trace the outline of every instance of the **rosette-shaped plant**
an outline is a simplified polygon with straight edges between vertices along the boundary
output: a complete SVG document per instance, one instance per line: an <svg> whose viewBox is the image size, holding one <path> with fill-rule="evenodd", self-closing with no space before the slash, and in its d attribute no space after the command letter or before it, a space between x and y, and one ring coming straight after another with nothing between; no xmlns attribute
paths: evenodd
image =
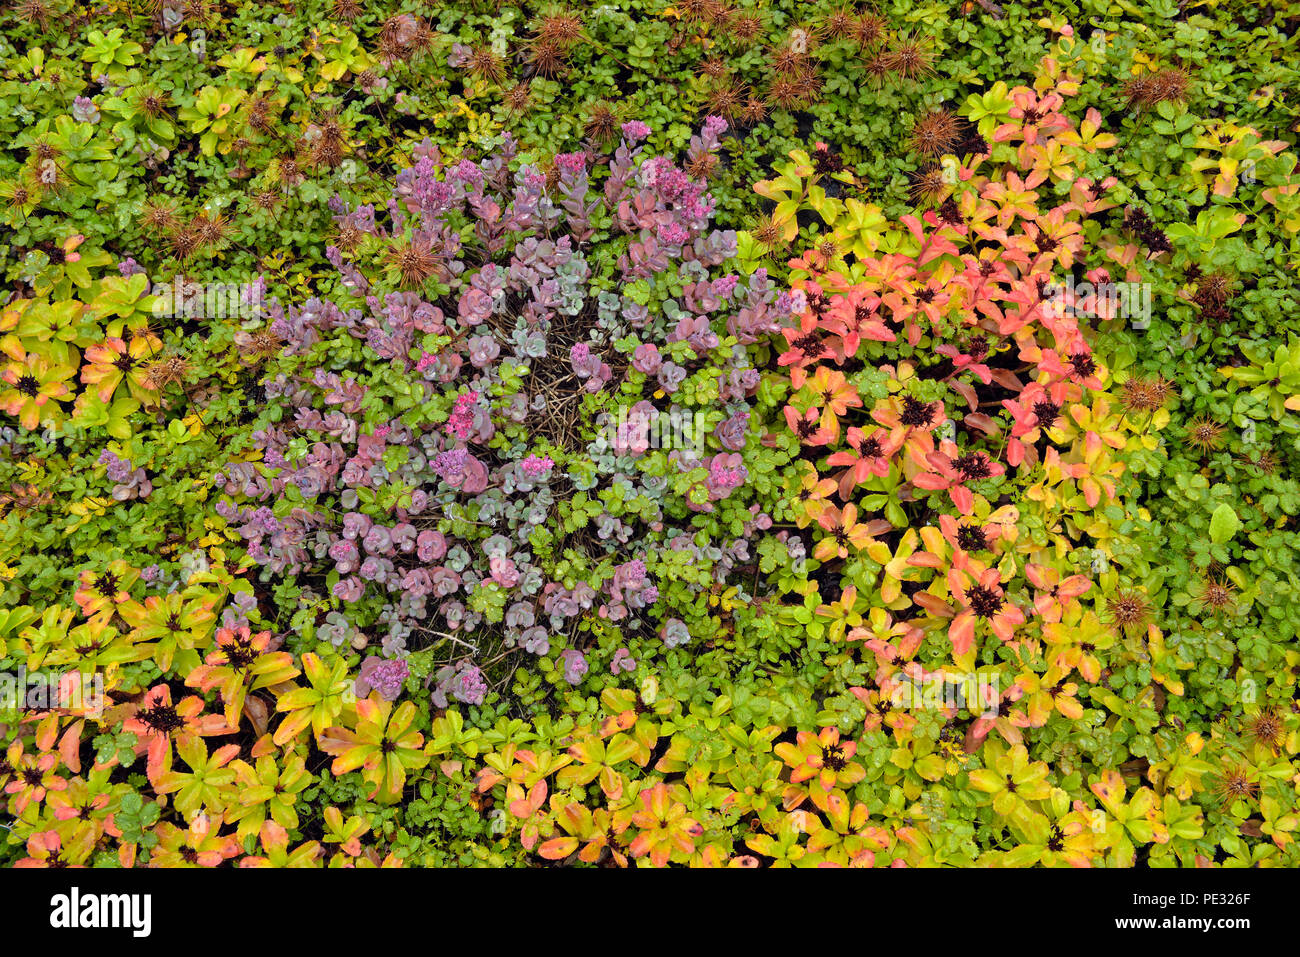
<svg viewBox="0 0 1300 957"><path fill-rule="evenodd" d="M427 142L416 149L414 165L398 175L383 218L373 205L330 204L341 240L326 251L342 277L336 297L270 307L270 333L286 343L283 357L264 379L267 402L252 438L257 452L232 459L216 478L226 498L218 508L268 577L291 579L289 613L315 606L333 641L346 621L390 656L429 655L412 673L438 680L435 699L483 700L479 665L520 655L551 656L553 679L579 685L586 675L608 675L617 650L628 663L703 636L664 631L665 622L700 619L687 611L732 574L743 589L758 581L747 539L771 526L762 498L779 493L769 476L788 454L762 445L755 414L760 376L745 347L773 335L790 317L791 296L779 294L762 269L743 278L730 268L737 235L710 227L713 203L704 184L666 157L643 155L643 126L630 123L617 150L598 161L583 153L555 156L549 170L518 154L508 134L482 161L447 161ZM715 152L726 123L711 117L690 144L689 169Z"/></svg>

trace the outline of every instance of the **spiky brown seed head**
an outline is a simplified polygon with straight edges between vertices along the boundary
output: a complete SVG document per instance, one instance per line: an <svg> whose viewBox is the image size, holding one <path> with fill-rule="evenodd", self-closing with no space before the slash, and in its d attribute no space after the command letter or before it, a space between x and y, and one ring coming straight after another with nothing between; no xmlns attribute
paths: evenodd
<svg viewBox="0 0 1300 957"><path fill-rule="evenodd" d="M138 222L142 231L158 235L167 233L175 229L178 223L178 218L176 204L169 198L163 198L146 201L142 208Z"/></svg>
<svg viewBox="0 0 1300 957"><path fill-rule="evenodd" d="M751 95L747 97L740 113L741 121L747 125L753 125L761 122L766 118L768 111L767 104L760 98Z"/></svg>
<svg viewBox="0 0 1300 957"><path fill-rule="evenodd" d="M1222 809L1226 811L1239 800L1249 802L1255 798L1259 790L1259 784L1254 775L1253 769L1241 762L1232 761L1223 764L1214 782L1214 790L1221 800Z"/></svg>
<svg viewBox="0 0 1300 957"><path fill-rule="evenodd" d="M275 355L281 350L285 340L268 326L251 332L239 331L235 333L235 343L240 349L245 361L249 363L254 363L262 361Z"/></svg>
<svg viewBox="0 0 1300 957"><path fill-rule="evenodd" d="M340 140L321 137L316 143L309 154L310 162L314 165L332 169L338 166L343 162L345 150L343 144Z"/></svg>
<svg viewBox="0 0 1300 957"><path fill-rule="evenodd" d="M1275 752L1280 745L1285 734L1285 726L1281 714L1275 709L1269 708L1250 718L1245 727L1245 732L1249 738L1257 744Z"/></svg>
<svg viewBox="0 0 1300 957"><path fill-rule="evenodd" d="M768 103L774 107L790 111L795 110L805 105L807 101L807 93L803 84L794 79L784 78L779 78L772 81L768 88L766 99Z"/></svg>
<svg viewBox="0 0 1300 957"><path fill-rule="evenodd" d="M472 48L465 64L466 71L472 76L498 84L505 80L506 73L505 63L502 57L495 52L490 45L482 44Z"/></svg>
<svg viewBox="0 0 1300 957"><path fill-rule="evenodd" d="M898 38L886 53L887 70L902 80L913 80L933 73L933 54L923 41L912 37Z"/></svg>
<svg viewBox="0 0 1300 957"><path fill-rule="evenodd" d="M773 251L785 244L785 226L772 215L768 214L759 217L753 223L749 231L754 240L768 252Z"/></svg>
<svg viewBox="0 0 1300 957"><path fill-rule="evenodd" d="M1207 576L1198 583L1196 587L1195 597L1208 609L1214 613L1232 613L1236 607L1236 589L1230 582L1217 578Z"/></svg>
<svg viewBox="0 0 1300 957"><path fill-rule="evenodd" d="M1139 110L1151 108L1164 101L1180 102L1185 101L1190 83L1190 77L1181 69L1167 69L1152 73L1145 73L1132 78L1124 84L1121 93L1129 108Z"/></svg>
<svg viewBox="0 0 1300 957"><path fill-rule="evenodd" d="M1221 305L1225 303L1232 297L1234 282L1225 272L1217 271L1200 277L1198 281L1194 301L1203 306Z"/></svg>
<svg viewBox="0 0 1300 957"><path fill-rule="evenodd" d="M192 220L189 228L193 231L199 244L210 249L215 249L227 240L233 229L233 222L222 213L211 214L201 213Z"/></svg>
<svg viewBox="0 0 1300 957"><path fill-rule="evenodd" d="M883 50L878 50L866 57L863 63L863 71L873 87L878 87L890 76L891 70L888 52Z"/></svg>
<svg viewBox="0 0 1300 957"><path fill-rule="evenodd" d="M859 17L854 25L853 38L859 47L864 50L878 44L884 37L888 27L887 21L876 15L868 13Z"/></svg>
<svg viewBox="0 0 1300 957"><path fill-rule="evenodd" d="M381 33L378 42L378 51L380 60L386 64L404 62L411 57L411 50L406 44L391 36Z"/></svg>
<svg viewBox="0 0 1300 957"><path fill-rule="evenodd" d="M1201 452L1208 452L1217 450L1222 447L1226 430L1225 426L1206 415L1196 416L1187 426L1185 431L1186 441L1193 447Z"/></svg>
<svg viewBox="0 0 1300 957"><path fill-rule="evenodd" d="M428 53L436 40L436 33L428 22L422 19L417 19L414 34L410 45L414 54L421 55Z"/></svg>
<svg viewBox="0 0 1300 957"><path fill-rule="evenodd" d="M255 208L264 212L274 213L285 201L285 193L275 189L262 189L253 194L252 203Z"/></svg>
<svg viewBox="0 0 1300 957"><path fill-rule="evenodd" d="M529 54L529 62L535 74L550 79L560 76L567 71L568 65L564 57L564 49L554 41L539 40L532 45Z"/></svg>
<svg viewBox="0 0 1300 957"><path fill-rule="evenodd" d="M216 19L217 12L213 3L208 0L189 0L185 5L185 19L195 25L203 27L211 26Z"/></svg>
<svg viewBox="0 0 1300 957"><path fill-rule="evenodd" d="M1171 386L1170 382L1159 375L1147 378L1132 378L1126 381L1121 388L1121 403L1127 411L1134 413L1152 412L1162 407L1170 396Z"/></svg>
<svg viewBox="0 0 1300 957"><path fill-rule="evenodd" d="M1152 619L1153 609L1149 600L1143 592L1133 589L1121 589L1107 599L1105 611L1106 620L1114 629L1130 634L1138 634L1146 630Z"/></svg>
<svg viewBox="0 0 1300 957"><path fill-rule="evenodd" d="M1276 473L1279 466L1279 460L1276 454L1272 450L1264 449L1253 457L1249 459L1250 463L1264 475L1271 475Z"/></svg>
<svg viewBox="0 0 1300 957"><path fill-rule="evenodd" d="M764 31L764 21L760 16L749 13L740 13L732 16L729 20L729 33L741 46L748 46L757 41Z"/></svg>
<svg viewBox="0 0 1300 957"><path fill-rule="evenodd" d="M191 363L181 355L171 355L146 365L144 383L147 388L153 391L162 391L172 384L183 384L192 371Z"/></svg>
<svg viewBox="0 0 1300 957"><path fill-rule="evenodd" d="M286 187L293 187L302 181L304 177L299 163L296 157L291 155L287 155L279 158L276 162L276 173L279 183Z"/></svg>
<svg viewBox="0 0 1300 957"><path fill-rule="evenodd" d="M177 227L167 238L170 253L172 257L181 263L188 261L198 250L200 243L197 236L189 225Z"/></svg>
<svg viewBox="0 0 1300 957"><path fill-rule="evenodd" d="M615 111L606 103L598 103L590 106L584 126L584 132L588 140L601 145L608 144L616 138L619 130L619 118Z"/></svg>
<svg viewBox="0 0 1300 957"><path fill-rule="evenodd" d="M1155 74L1153 81L1153 89L1155 94L1160 102L1168 101L1181 102L1186 99L1191 78L1182 69L1165 69Z"/></svg>
<svg viewBox="0 0 1300 957"><path fill-rule="evenodd" d="M717 19L721 10L725 9L725 5L715 0L678 0L675 6L678 18L682 23L690 23L711 22Z"/></svg>
<svg viewBox="0 0 1300 957"><path fill-rule="evenodd" d="M707 94L707 112L712 115L717 115L729 120L738 115L743 109L746 102L746 94L743 88L728 80L715 85Z"/></svg>
<svg viewBox="0 0 1300 957"><path fill-rule="evenodd" d="M822 19L819 25L819 34L827 38L835 40L847 38L853 36L859 19L852 7L848 5L843 5Z"/></svg>
<svg viewBox="0 0 1300 957"><path fill-rule="evenodd" d="M584 30L583 22L577 15L565 13L555 13L543 17L535 22L534 31L537 41L544 43L553 43L562 49L567 49L582 39Z"/></svg>
<svg viewBox="0 0 1300 957"><path fill-rule="evenodd" d="M714 153L704 150L700 150L689 157L684 168L691 177L698 180L708 180L715 174L719 163L719 157Z"/></svg>
<svg viewBox="0 0 1300 957"><path fill-rule="evenodd" d="M328 110L321 115L315 124L319 132L320 138L326 140L336 140L342 142L346 136L346 132L336 110Z"/></svg>
<svg viewBox="0 0 1300 957"><path fill-rule="evenodd" d="M350 255L356 252L362 245L367 234L352 223L348 223L338 228L333 243L339 250Z"/></svg>
<svg viewBox="0 0 1300 957"><path fill-rule="evenodd" d="M390 271L397 277L400 287L408 289L418 289L430 278L439 272L441 263L431 243L426 239L414 238L408 241L392 243L388 251L388 260Z"/></svg>
<svg viewBox="0 0 1300 957"><path fill-rule="evenodd" d="M154 89L147 89L142 91L137 100L139 108L146 116L152 119L160 118L166 114L168 107L165 95Z"/></svg>
<svg viewBox="0 0 1300 957"><path fill-rule="evenodd" d="M770 56L770 67L774 73L785 76L796 75L806 70L809 66L810 60L806 46L801 47L791 43L786 43L775 49Z"/></svg>
<svg viewBox="0 0 1300 957"><path fill-rule="evenodd" d="M380 37L388 37L403 43L409 42L414 28L414 19L410 14L400 13L387 17L381 25Z"/></svg>
<svg viewBox="0 0 1300 957"><path fill-rule="evenodd" d="M503 97L503 105L508 112L518 115L527 111L532 104L531 87L530 81L523 81L508 89Z"/></svg>
<svg viewBox="0 0 1300 957"><path fill-rule="evenodd" d="M790 78L794 88L798 94L800 103L805 106L817 101L823 89L822 80L815 66L810 62L802 72Z"/></svg>
<svg viewBox="0 0 1300 957"><path fill-rule="evenodd" d="M912 174L909 192L914 204L921 206L932 206L942 202L947 196L952 187L945 172L939 165L930 165Z"/></svg>
<svg viewBox="0 0 1300 957"><path fill-rule="evenodd" d="M731 72L731 68L727 61L720 57L710 57L700 62L697 67L697 72L701 76L716 80L728 77Z"/></svg>
<svg viewBox="0 0 1300 957"><path fill-rule="evenodd" d="M250 130L259 133L265 133L271 131L276 118L273 112L274 104L267 98L263 96L258 96L249 101L247 108L247 125Z"/></svg>
<svg viewBox="0 0 1300 957"><path fill-rule="evenodd" d="M1121 94L1127 103L1129 109L1139 109L1150 105L1155 102L1153 95L1151 78L1151 74L1142 74L1126 81L1122 89Z"/></svg>
<svg viewBox="0 0 1300 957"><path fill-rule="evenodd" d="M359 19L363 11L362 3L358 0L334 0L331 12L332 18L344 23L351 23Z"/></svg>
<svg viewBox="0 0 1300 957"><path fill-rule="evenodd" d="M14 17L20 21L37 26L42 33L49 30L53 14L49 4L42 0L19 0L14 5L12 11Z"/></svg>
<svg viewBox="0 0 1300 957"><path fill-rule="evenodd" d="M30 175L43 192L58 194L70 183L63 161L63 151L56 146L42 139L33 144L29 149Z"/></svg>
<svg viewBox="0 0 1300 957"><path fill-rule="evenodd" d="M381 26L378 46L381 59L387 62L405 62L411 60L417 52L417 45L422 36L421 23L409 13L399 13L387 18Z"/></svg>
<svg viewBox="0 0 1300 957"><path fill-rule="evenodd" d="M827 238L821 241L816 247L815 254L824 268L829 268L830 264L840 257L840 249L838 243L832 239Z"/></svg>
<svg viewBox="0 0 1300 957"><path fill-rule="evenodd" d="M1159 374L1147 380L1152 399L1162 406L1170 400L1174 393L1174 383Z"/></svg>
<svg viewBox="0 0 1300 957"><path fill-rule="evenodd" d="M911 133L910 144L912 151L924 157L933 158L952 152L961 137L962 129L960 120L955 114L945 108L930 111L916 120Z"/></svg>

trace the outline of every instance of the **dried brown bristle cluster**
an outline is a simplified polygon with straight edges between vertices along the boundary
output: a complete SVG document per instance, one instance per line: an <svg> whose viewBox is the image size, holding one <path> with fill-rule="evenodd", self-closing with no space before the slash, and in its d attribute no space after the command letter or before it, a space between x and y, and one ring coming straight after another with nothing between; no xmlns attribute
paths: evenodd
<svg viewBox="0 0 1300 957"><path fill-rule="evenodd" d="M471 76L496 83L501 83L506 78L506 69L504 59L488 44L479 44L472 48L465 63L465 69Z"/></svg>
<svg viewBox="0 0 1300 957"><path fill-rule="evenodd" d="M918 118L913 125L910 141L912 151L922 156L933 158L952 152L959 142L962 132L962 126L959 116L946 109L932 110Z"/></svg>
<svg viewBox="0 0 1300 957"><path fill-rule="evenodd" d="M1233 297L1235 283L1227 274L1221 271L1217 271L1199 277L1192 300L1200 308L1202 317L1208 321L1223 322L1231 319L1231 312L1227 305Z"/></svg>
<svg viewBox="0 0 1300 957"><path fill-rule="evenodd" d="M1126 411L1138 413L1152 412L1164 406L1172 392L1172 383L1160 375L1149 377L1137 377L1127 380L1121 388L1121 401Z"/></svg>
<svg viewBox="0 0 1300 957"><path fill-rule="evenodd" d="M602 102L592 105L589 109L584 126L584 132L588 140L597 145L604 146L608 145L614 141L618 135L620 123L618 115L610 105Z"/></svg>
<svg viewBox="0 0 1300 957"><path fill-rule="evenodd" d="M1106 619L1113 628L1128 634L1138 634L1146 630L1152 619L1153 609L1149 600L1145 594L1134 589L1122 589L1113 594L1106 602Z"/></svg>
<svg viewBox="0 0 1300 957"><path fill-rule="evenodd" d="M743 112L747 99L747 94L745 89L730 80L723 80L712 87L707 94L706 105L709 114L723 117L730 120Z"/></svg>
<svg viewBox="0 0 1300 957"><path fill-rule="evenodd" d="M951 188L947 173L936 163L911 174L910 194L914 203L919 206L931 206L941 202L946 198Z"/></svg>
<svg viewBox="0 0 1300 957"><path fill-rule="evenodd" d="M548 78L559 76L568 71L568 57L573 48L585 35L582 20L575 15L566 13L554 13L539 18L533 24L534 36L529 45L528 62L536 75Z"/></svg>
<svg viewBox="0 0 1300 957"><path fill-rule="evenodd" d="M355 22L362 15L363 6L360 0L334 0L331 11L332 18L345 23Z"/></svg>
<svg viewBox="0 0 1300 957"><path fill-rule="evenodd" d="M1223 765L1214 783L1214 788L1222 803L1222 807L1225 811L1239 800L1248 802L1254 799L1259 791L1259 783L1254 777L1253 771L1247 764L1240 762L1230 762Z"/></svg>
<svg viewBox="0 0 1300 957"><path fill-rule="evenodd" d="M1153 107L1162 101L1182 102L1186 100L1190 81L1188 75L1180 69L1167 69L1156 72L1140 74L1125 83L1122 94L1130 109L1144 109Z"/></svg>
<svg viewBox="0 0 1300 957"><path fill-rule="evenodd" d="M1220 578L1207 576L1196 585L1195 596L1206 608L1215 613L1223 612L1230 613L1236 609L1236 588L1230 582Z"/></svg>
<svg viewBox="0 0 1300 957"><path fill-rule="evenodd" d="M1205 415L1195 417L1187 426L1185 434L1187 442L1198 451L1203 453L1217 450L1222 447L1227 427Z"/></svg>
<svg viewBox="0 0 1300 957"><path fill-rule="evenodd" d="M526 112L532 104L532 93L530 81L521 81L508 89L503 96L503 105L508 112L517 115Z"/></svg>
<svg viewBox="0 0 1300 957"><path fill-rule="evenodd" d="M903 80L913 80L931 74L933 70L933 53L927 43L922 39L910 36L903 36L895 39L884 56L884 65L887 72Z"/></svg>
<svg viewBox="0 0 1300 957"><path fill-rule="evenodd" d="M401 287L407 289L418 289L429 279L443 271L442 260L429 240L418 237L409 240L393 242L388 248L387 259L390 270L396 277Z"/></svg>
<svg viewBox="0 0 1300 957"><path fill-rule="evenodd" d="M255 364L277 354L284 345L284 339L268 326L252 332L238 330L234 336L235 345L240 349L243 361L250 364Z"/></svg>
<svg viewBox="0 0 1300 957"><path fill-rule="evenodd" d="M181 355L175 354L157 360L148 364L145 368L144 385L154 391L162 391L172 384L183 384L192 371L191 363Z"/></svg>
<svg viewBox="0 0 1300 957"><path fill-rule="evenodd" d="M1274 751L1280 746L1286 733L1285 725L1282 716L1276 709L1271 708L1259 712L1248 721L1244 729L1247 736L1258 745Z"/></svg>
<svg viewBox="0 0 1300 957"><path fill-rule="evenodd" d="M408 13L400 13L389 17L381 27L378 44L380 59L386 63L404 63L409 62L428 52L434 40L434 32L428 23Z"/></svg>

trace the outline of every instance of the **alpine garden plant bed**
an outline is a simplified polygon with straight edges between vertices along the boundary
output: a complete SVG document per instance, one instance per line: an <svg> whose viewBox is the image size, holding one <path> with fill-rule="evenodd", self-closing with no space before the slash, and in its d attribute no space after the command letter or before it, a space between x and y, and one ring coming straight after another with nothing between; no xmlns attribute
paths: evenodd
<svg viewBox="0 0 1300 957"><path fill-rule="evenodd" d="M578 5L372 3L73 5L31 0L5 8L0 40L0 190L5 270L0 322L0 862L11 867L1295 867L1300 743L1296 594L1300 375L1296 18L1255 3L678 3Z"/></svg>

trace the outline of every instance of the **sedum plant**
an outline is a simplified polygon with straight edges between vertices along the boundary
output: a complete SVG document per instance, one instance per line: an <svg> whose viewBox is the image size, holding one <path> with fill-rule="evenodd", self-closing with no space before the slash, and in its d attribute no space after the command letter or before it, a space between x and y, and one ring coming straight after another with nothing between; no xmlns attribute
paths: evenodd
<svg viewBox="0 0 1300 957"><path fill-rule="evenodd" d="M326 251L340 275L334 296L270 305L265 334L283 342L282 358L263 377L267 400L246 447L215 478L225 497L217 508L269 580L313 581L312 593L334 610L308 621L304 636L369 648L388 658L414 657L438 701L480 702L493 685L481 674L490 659L542 658L571 686L593 669L625 670L665 649L705 637L684 624L699 597L720 581L754 589L752 543L772 522L759 502L782 455L761 445L755 417L760 376L746 347L770 336L789 315L792 302L760 270L743 277L735 271L736 233L712 226L713 201L694 169L715 154L727 123L710 117L693 140L684 164L644 151L645 124L626 123L620 144L606 159L573 152L537 162L505 135L487 158L451 160L425 142L382 205L330 202L340 241ZM292 616L308 605L305 587L281 609Z"/></svg>

